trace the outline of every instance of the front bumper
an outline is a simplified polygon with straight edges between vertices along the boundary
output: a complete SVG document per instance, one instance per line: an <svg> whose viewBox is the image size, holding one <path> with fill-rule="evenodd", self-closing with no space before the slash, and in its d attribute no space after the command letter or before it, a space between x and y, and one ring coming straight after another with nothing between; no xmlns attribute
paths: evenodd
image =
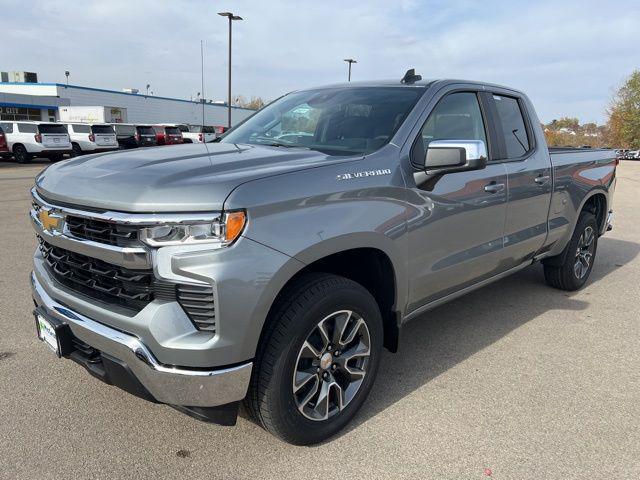
<svg viewBox="0 0 640 480"><path fill-rule="evenodd" d="M31 279L32 292L36 307L47 315L69 326L74 336L94 349L118 361L128 369L155 401L176 406L191 407L213 407L236 402L244 398L248 387L252 368L251 362L227 368L214 369L177 367L160 363L146 345L137 337L109 327L72 310L53 299L39 282L33 273Z"/></svg>

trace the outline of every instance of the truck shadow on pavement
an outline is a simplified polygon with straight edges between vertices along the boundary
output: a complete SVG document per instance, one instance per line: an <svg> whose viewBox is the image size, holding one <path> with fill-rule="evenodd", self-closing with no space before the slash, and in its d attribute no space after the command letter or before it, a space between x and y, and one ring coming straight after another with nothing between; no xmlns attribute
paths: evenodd
<svg viewBox="0 0 640 480"><path fill-rule="evenodd" d="M398 354L392 354L385 351L373 390L357 416L338 436L346 434L474 354L504 337L514 330L546 312L554 310L587 310L589 302L572 298L578 292L566 292L553 289L545 284L541 265L537 264L507 278L487 286L426 313L403 327ZM598 282L617 269L632 261L640 251L640 244L602 236L599 242L596 262L586 289Z"/></svg>

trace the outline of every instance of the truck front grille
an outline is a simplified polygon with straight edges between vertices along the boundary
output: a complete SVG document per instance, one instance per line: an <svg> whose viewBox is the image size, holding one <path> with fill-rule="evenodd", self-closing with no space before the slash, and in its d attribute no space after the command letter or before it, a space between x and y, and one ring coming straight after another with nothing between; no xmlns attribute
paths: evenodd
<svg viewBox="0 0 640 480"><path fill-rule="evenodd" d="M72 290L106 303L116 304L139 311L154 299L178 302L197 329L212 333L216 333L216 318L214 290L212 286L205 286L169 283L157 280L151 269L139 270L128 269L54 246L38 237L41 251L47 270L58 282Z"/></svg>
<svg viewBox="0 0 640 480"><path fill-rule="evenodd" d="M57 281L75 291L108 303L115 303L139 311L154 299L153 281L154 277L152 270L132 270L114 265L51 245L40 238L40 247L47 269Z"/></svg>
<svg viewBox="0 0 640 480"><path fill-rule="evenodd" d="M66 225L69 232L75 237L116 246L125 246L133 244L137 239L138 227L112 223L94 219L67 215L66 218Z"/></svg>

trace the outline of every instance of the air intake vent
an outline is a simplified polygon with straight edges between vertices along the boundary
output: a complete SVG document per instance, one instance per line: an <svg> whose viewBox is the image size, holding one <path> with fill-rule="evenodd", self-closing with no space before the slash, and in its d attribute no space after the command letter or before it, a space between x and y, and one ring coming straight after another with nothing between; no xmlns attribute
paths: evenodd
<svg viewBox="0 0 640 480"><path fill-rule="evenodd" d="M196 326L200 330L211 332L216 332L216 323L214 293L212 286L198 286L182 284L177 284L177 299L179 303Z"/></svg>

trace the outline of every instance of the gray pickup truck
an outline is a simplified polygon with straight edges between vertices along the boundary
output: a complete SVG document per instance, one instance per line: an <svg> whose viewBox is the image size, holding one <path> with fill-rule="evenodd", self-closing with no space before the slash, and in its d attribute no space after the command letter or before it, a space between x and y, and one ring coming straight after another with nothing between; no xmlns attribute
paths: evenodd
<svg viewBox="0 0 640 480"><path fill-rule="evenodd" d="M593 266L599 237L610 229L617 164L613 150L549 150L532 104L522 92L496 85L458 80L424 81L410 71L402 81L346 84L293 92L270 104L214 142L85 156L52 165L36 178L31 219L39 240L31 280L38 337L61 357L72 359L99 379L148 400L169 405L198 419L233 426L241 402L260 425L280 438L295 444L312 444L332 436L353 418L372 388L384 348L396 352L403 324L435 307L541 260L548 285L572 291L584 286Z"/></svg>

